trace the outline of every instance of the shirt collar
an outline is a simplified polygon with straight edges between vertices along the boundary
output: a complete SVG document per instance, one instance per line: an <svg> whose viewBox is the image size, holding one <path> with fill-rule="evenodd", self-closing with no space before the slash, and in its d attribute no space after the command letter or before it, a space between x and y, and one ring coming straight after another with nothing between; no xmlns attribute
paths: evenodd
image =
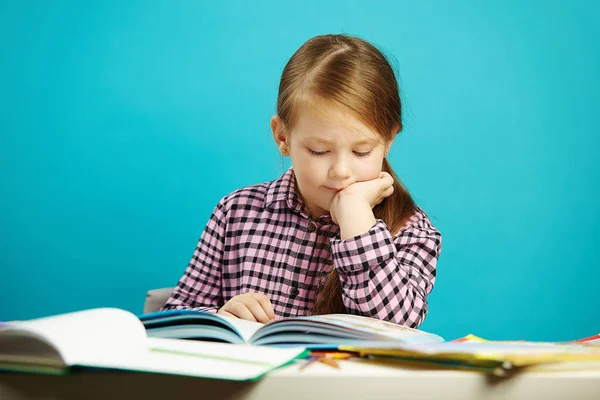
<svg viewBox="0 0 600 400"><path fill-rule="evenodd" d="M265 208L272 208L277 203L284 203L292 210L300 213L304 210L306 212L304 203L300 195L296 189L295 175L291 166L283 175L276 180L271 182L267 190L265 198Z"/></svg>

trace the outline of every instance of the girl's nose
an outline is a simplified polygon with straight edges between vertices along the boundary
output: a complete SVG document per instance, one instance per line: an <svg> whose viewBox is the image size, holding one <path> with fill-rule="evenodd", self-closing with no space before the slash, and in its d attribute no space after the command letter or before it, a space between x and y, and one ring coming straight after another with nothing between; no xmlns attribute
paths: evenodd
<svg viewBox="0 0 600 400"><path fill-rule="evenodd" d="M339 160L334 163L330 169L330 177L341 181L347 179L351 177L351 169L347 163L342 160Z"/></svg>

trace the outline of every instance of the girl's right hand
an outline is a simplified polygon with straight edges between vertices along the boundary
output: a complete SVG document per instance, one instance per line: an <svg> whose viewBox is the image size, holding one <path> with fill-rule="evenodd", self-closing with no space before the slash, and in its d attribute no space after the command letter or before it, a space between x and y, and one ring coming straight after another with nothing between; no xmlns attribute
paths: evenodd
<svg viewBox="0 0 600 400"><path fill-rule="evenodd" d="M268 297L259 293L246 293L232 297L217 313L221 314L247 320L264 323L274 320L275 316L272 305Z"/></svg>

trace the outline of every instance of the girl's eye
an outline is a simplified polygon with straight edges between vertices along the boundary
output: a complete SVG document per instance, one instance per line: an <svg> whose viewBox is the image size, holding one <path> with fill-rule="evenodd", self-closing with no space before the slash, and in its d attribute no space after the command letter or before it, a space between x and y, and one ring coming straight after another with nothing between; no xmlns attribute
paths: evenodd
<svg viewBox="0 0 600 400"><path fill-rule="evenodd" d="M317 156L321 156L326 154L328 152L326 151L316 151L309 148L310 149L308 149L311 154Z"/></svg>
<svg viewBox="0 0 600 400"><path fill-rule="evenodd" d="M371 151L363 152L359 152L355 151L354 154L359 157L365 157L369 156L372 152L372 149Z"/></svg>

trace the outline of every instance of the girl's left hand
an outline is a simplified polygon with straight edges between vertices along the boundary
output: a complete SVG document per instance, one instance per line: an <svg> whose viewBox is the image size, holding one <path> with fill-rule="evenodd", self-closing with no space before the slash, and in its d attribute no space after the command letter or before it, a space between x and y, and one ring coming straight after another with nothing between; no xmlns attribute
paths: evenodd
<svg viewBox="0 0 600 400"><path fill-rule="evenodd" d="M370 180L353 183L336 194L332 200L330 207L330 213L335 223L339 224L339 218L345 214L354 212L356 207L367 206L371 209L393 193L394 189L393 185L394 181L391 175L386 172L381 172L377 178Z"/></svg>

